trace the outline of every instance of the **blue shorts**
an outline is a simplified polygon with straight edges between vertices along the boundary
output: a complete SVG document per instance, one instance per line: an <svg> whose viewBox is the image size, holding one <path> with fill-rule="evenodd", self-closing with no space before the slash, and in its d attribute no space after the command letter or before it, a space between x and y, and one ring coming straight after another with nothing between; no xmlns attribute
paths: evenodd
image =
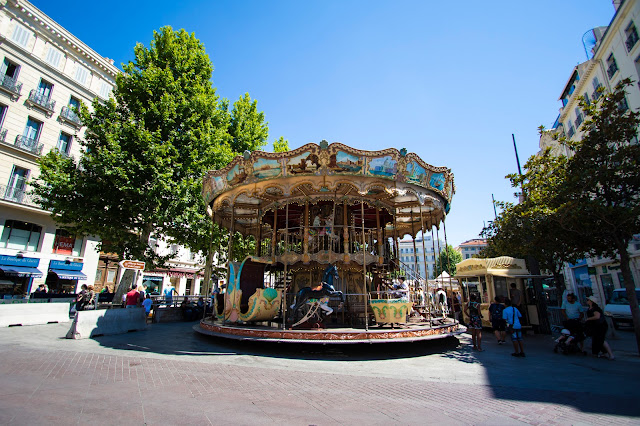
<svg viewBox="0 0 640 426"><path fill-rule="evenodd" d="M510 336L512 341L521 341L523 340L522 335L522 330L520 329L514 329Z"/></svg>

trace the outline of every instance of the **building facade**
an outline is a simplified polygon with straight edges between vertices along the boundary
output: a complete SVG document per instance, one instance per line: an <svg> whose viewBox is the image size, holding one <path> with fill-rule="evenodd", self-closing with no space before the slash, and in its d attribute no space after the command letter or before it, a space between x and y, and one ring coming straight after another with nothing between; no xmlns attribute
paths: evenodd
<svg viewBox="0 0 640 426"><path fill-rule="evenodd" d="M398 256L402 264L402 268L417 274L422 278L428 279L435 278L434 274L435 266L435 260L441 249L444 249L444 242L433 239L428 236L417 236L414 243L414 239L403 239L398 242Z"/></svg>
<svg viewBox="0 0 640 426"><path fill-rule="evenodd" d="M455 248L461 255L463 260L468 259L480 254L483 249L487 247L487 243L486 239L472 239L464 242Z"/></svg>
<svg viewBox="0 0 640 426"><path fill-rule="evenodd" d="M77 157L81 155L78 140L83 137L83 127L75 111L81 102L89 105L94 98L107 99L115 83L115 77L119 71L110 60L98 54L30 3L22 0L0 1L0 244L0 295L31 293L39 283L47 283L52 290L72 292L82 283L93 284L99 256L95 248L98 242L96 238L71 235L54 223L49 212L38 208L30 195L30 184L39 174L37 159L51 150L57 150L65 155Z"/></svg>
<svg viewBox="0 0 640 426"><path fill-rule="evenodd" d="M619 107L636 111L640 109L640 34L638 28L640 24L640 4L637 0L613 1L614 15L608 26L598 27L587 32L583 38L587 60L574 67L567 82L563 88L559 99L561 103L559 114L551 129L542 132L540 140L540 149L551 148L552 153L570 155L567 149L559 144L556 139L559 135L574 140L580 140L583 135L582 124L585 118L580 104L581 100L589 102L602 96L602 92L611 92L621 80L629 78L635 83L627 88L625 101ZM584 305L587 296L594 295L602 302L607 301L615 288L620 288L624 286L619 264L616 260L598 257L586 259L565 267L565 278L571 290L576 293ZM637 235L629 246L632 274L637 288L640 282L640 235ZM639 143L637 139L631 143Z"/></svg>

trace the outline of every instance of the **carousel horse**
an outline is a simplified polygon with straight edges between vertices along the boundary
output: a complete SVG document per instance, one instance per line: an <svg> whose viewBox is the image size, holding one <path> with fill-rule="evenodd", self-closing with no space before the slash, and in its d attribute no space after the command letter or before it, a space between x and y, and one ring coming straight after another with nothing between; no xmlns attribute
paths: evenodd
<svg viewBox="0 0 640 426"><path fill-rule="evenodd" d="M335 265L329 265L325 270L323 274L323 282L316 287L305 287L299 290L296 295L294 304L291 305L292 317L295 318L297 312L308 303L311 305L303 318L292 326L296 326L306 321L317 314L319 314L318 309L323 311L329 316L334 310L328 306L329 297L334 296L339 296L341 301L341 305L345 303L344 294L340 291L336 291L333 285L333 281L338 278L338 273ZM310 303L311 298L316 300Z"/></svg>

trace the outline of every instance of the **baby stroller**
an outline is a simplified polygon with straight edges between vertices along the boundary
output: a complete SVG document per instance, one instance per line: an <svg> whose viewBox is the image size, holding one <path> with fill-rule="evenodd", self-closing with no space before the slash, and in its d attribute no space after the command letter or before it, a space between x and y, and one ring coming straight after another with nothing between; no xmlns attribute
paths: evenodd
<svg viewBox="0 0 640 426"><path fill-rule="evenodd" d="M577 321L565 321L565 328L561 330L561 335L555 340L554 353L558 353L559 352L565 355L577 353L582 353L586 355L586 352L582 351L579 344L585 339L582 329L582 325Z"/></svg>

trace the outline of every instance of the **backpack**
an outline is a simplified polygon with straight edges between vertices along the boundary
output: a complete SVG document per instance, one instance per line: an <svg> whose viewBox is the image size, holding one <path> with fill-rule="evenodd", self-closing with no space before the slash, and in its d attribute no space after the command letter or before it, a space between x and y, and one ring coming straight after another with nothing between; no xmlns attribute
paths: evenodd
<svg viewBox="0 0 640 426"><path fill-rule="evenodd" d="M493 322L497 322L503 319L502 314L505 308L502 304L494 304L491 306L492 310L491 315L491 319Z"/></svg>

